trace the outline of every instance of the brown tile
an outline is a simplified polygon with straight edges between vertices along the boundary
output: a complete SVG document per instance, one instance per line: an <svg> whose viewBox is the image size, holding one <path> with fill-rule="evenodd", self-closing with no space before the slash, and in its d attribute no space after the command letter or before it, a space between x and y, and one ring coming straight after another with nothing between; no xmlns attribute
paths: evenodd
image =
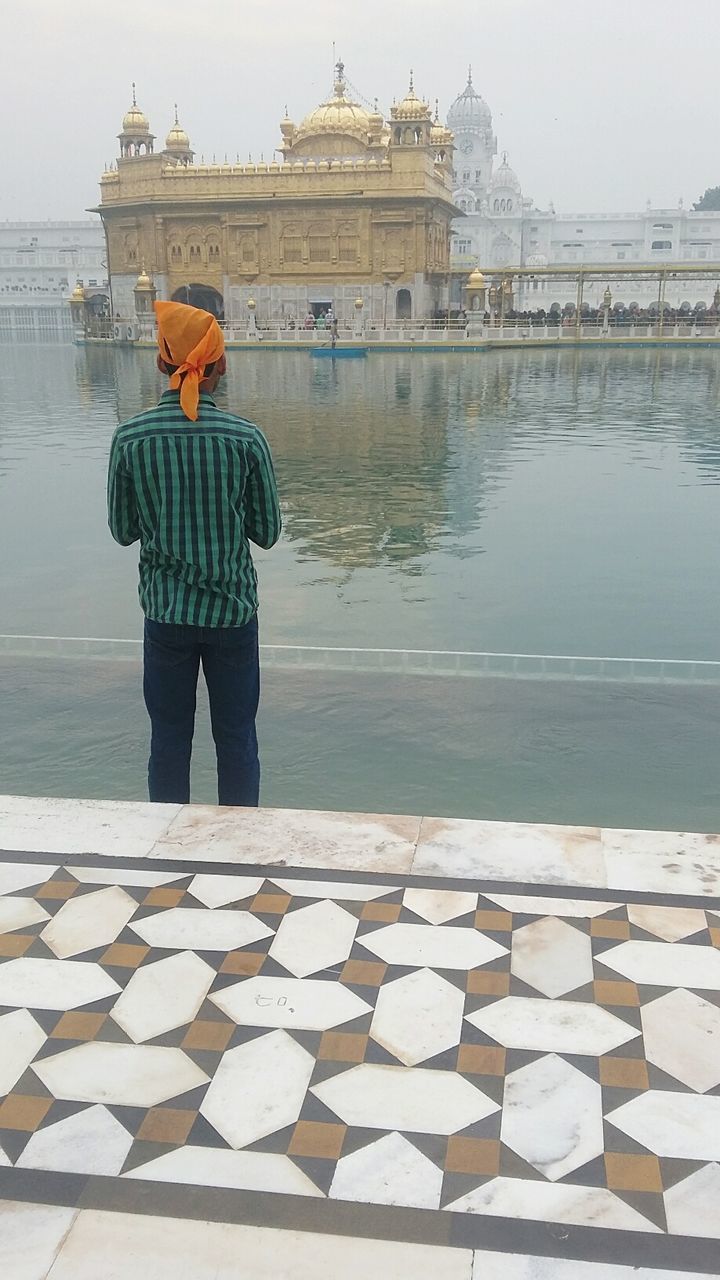
<svg viewBox="0 0 720 1280"><path fill-rule="evenodd" d="M361 913L361 919L366 920L393 923L397 922L401 911L401 904L397 903L369 902L363 906Z"/></svg>
<svg viewBox="0 0 720 1280"><path fill-rule="evenodd" d="M606 919L599 917L591 920L591 936L596 937L609 938L627 940L630 936L630 926L628 921Z"/></svg>
<svg viewBox="0 0 720 1280"><path fill-rule="evenodd" d="M185 1142L197 1116L196 1111L167 1108L155 1108L148 1111L137 1134L138 1140L151 1141L162 1143L181 1144Z"/></svg>
<svg viewBox="0 0 720 1280"><path fill-rule="evenodd" d="M32 1132L36 1130L53 1104L53 1099L15 1094L9 1094L0 1106L0 1128Z"/></svg>
<svg viewBox="0 0 720 1280"><path fill-rule="evenodd" d="M602 980L595 980L593 986L595 1003L602 1005L629 1006L638 1007L640 1003L639 994L636 984L628 981Z"/></svg>
<svg viewBox="0 0 720 1280"><path fill-rule="evenodd" d="M133 969L138 967L146 957L150 949L148 946L139 944L127 944L113 943L102 956L101 963L105 965Z"/></svg>
<svg viewBox="0 0 720 1280"><path fill-rule="evenodd" d="M182 1048L189 1049L208 1050L221 1052L225 1050L235 1030L234 1024L212 1021L197 1020L191 1024L182 1042Z"/></svg>
<svg viewBox="0 0 720 1280"><path fill-rule="evenodd" d="M512 914L505 911L496 911L484 909L480 909L475 912L475 929L482 930L508 931L512 929Z"/></svg>
<svg viewBox="0 0 720 1280"><path fill-rule="evenodd" d="M350 959L345 963L341 975L341 981L351 984L371 986L380 986L384 979L387 968L386 963Z"/></svg>
<svg viewBox="0 0 720 1280"><path fill-rule="evenodd" d="M186 894L184 889L165 887L156 887L151 890L143 900L143 905L150 906L173 907L177 906Z"/></svg>
<svg viewBox="0 0 720 1280"><path fill-rule="evenodd" d="M606 1152L604 1156L608 1188L612 1190L625 1191L655 1192L662 1193L663 1187L659 1161L655 1155L629 1155Z"/></svg>
<svg viewBox="0 0 720 1280"><path fill-rule="evenodd" d="M281 914L285 913L291 900L290 896L286 894L274 894L261 892L255 898L249 908L251 912L265 913L270 914Z"/></svg>
<svg viewBox="0 0 720 1280"><path fill-rule="evenodd" d="M220 972L248 976L257 976L266 958L266 953L257 953L237 951L228 953L221 965Z"/></svg>
<svg viewBox="0 0 720 1280"><path fill-rule="evenodd" d="M497 1175L499 1171L500 1151L500 1141L489 1139L480 1139L457 1136L451 1136L448 1141L445 1169L450 1173L478 1174Z"/></svg>
<svg viewBox="0 0 720 1280"><path fill-rule="evenodd" d="M480 970L473 970L468 973L467 980L467 992L471 994L505 996L509 994L510 974Z"/></svg>
<svg viewBox="0 0 720 1280"><path fill-rule="evenodd" d="M22 956L35 940L34 936L18 934L4 934L0 936L0 956L11 957L15 957Z"/></svg>
<svg viewBox="0 0 720 1280"><path fill-rule="evenodd" d="M325 1031L322 1036L317 1056L321 1059L326 1059L359 1063L363 1061L367 1045L368 1036L363 1034L356 1034L331 1031Z"/></svg>
<svg viewBox="0 0 720 1280"><path fill-rule="evenodd" d="M44 899L65 900L70 898L76 891L80 887L78 881L50 881L40 887L35 892L33 896L38 899Z"/></svg>
<svg viewBox="0 0 720 1280"><path fill-rule="evenodd" d="M649 1086L647 1064L644 1060L618 1057L606 1057L600 1057L599 1063L600 1083L608 1087L647 1090Z"/></svg>
<svg viewBox="0 0 720 1280"><path fill-rule="evenodd" d="M500 1076L505 1075L506 1049L492 1046L460 1044L458 1053L457 1068L459 1072Z"/></svg>
<svg viewBox="0 0 720 1280"><path fill-rule="evenodd" d="M87 1041L94 1040L106 1019L106 1015L102 1013L74 1012L65 1012L50 1034L50 1038Z"/></svg>
<svg viewBox="0 0 720 1280"><path fill-rule="evenodd" d="M709 930L711 940L714 946L720 948L720 927L710 927Z"/></svg>
<svg viewBox="0 0 720 1280"><path fill-rule="evenodd" d="M299 1121L296 1126L288 1150L289 1155L323 1158L337 1160L340 1155L347 1127L343 1124Z"/></svg>

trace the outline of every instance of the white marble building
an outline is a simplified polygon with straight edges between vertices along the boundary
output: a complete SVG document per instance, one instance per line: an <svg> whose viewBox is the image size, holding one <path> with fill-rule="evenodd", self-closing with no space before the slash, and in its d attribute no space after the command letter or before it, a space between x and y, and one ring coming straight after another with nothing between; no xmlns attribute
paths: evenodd
<svg viewBox="0 0 720 1280"><path fill-rule="evenodd" d="M533 199L523 192L519 178L509 164L506 152L497 163L497 145L490 108L473 86L471 72L466 86L449 108L447 124L455 136L454 199L465 215L453 224L452 265L455 271L478 266L485 272L512 266L563 267L596 264L618 267L680 263L717 263L720 277L720 212L695 212L684 208L658 209L648 206L640 212L558 214L551 204L546 210L537 208ZM538 279L516 288L516 306L532 309L575 300L574 285ZM665 297L669 304L711 302L717 280L668 282ZM657 280L636 280L613 283L614 301L645 306L657 298ZM599 305L605 283L587 284L584 297L591 306Z"/></svg>
<svg viewBox="0 0 720 1280"><path fill-rule="evenodd" d="M98 218L80 221L0 222L0 336L66 334L71 331L67 299L78 281L90 288L102 289L107 283L105 240L102 226Z"/></svg>

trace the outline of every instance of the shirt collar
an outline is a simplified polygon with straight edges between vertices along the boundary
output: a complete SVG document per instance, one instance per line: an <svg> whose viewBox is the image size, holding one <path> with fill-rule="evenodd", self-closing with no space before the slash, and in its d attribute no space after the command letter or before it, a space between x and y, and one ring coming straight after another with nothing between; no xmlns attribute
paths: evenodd
<svg viewBox="0 0 720 1280"><path fill-rule="evenodd" d="M169 389L163 392L161 396L161 402L167 402L171 401L179 403L180 397L180 391L178 387L177 391ZM216 403L212 395L206 391L200 389L199 397L200 403L207 403L217 408Z"/></svg>

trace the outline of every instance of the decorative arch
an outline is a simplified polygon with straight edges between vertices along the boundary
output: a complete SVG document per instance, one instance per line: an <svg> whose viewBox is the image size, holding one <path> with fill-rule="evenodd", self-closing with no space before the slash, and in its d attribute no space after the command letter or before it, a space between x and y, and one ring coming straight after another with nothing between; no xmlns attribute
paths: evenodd
<svg viewBox="0 0 720 1280"><path fill-rule="evenodd" d="M222 294L212 286L196 283L192 283L181 286L172 295L172 301L183 303L209 312L219 320L224 320L224 300Z"/></svg>
<svg viewBox="0 0 720 1280"><path fill-rule="evenodd" d="M408 320L412 318L412 296L410 290L406 288L401 288L397 290L395 303L396 319L401 320Z"/></svg>

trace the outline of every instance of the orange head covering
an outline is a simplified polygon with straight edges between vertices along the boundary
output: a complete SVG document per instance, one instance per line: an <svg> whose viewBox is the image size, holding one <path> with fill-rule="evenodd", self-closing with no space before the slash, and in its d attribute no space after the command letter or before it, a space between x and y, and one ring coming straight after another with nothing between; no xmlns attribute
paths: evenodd
<svg viewBox="0 0 720 1280"><path fill-rule="evenodd" d="M199 385L204 376L207 365L219 360L224 353L224 338L216 319L209 312L187 305L174 302L157 301L154 305L158 328L158 346L163 361L177 367L169 382L169 387L174 390L180 387L180 403L185 416L193 422L198 419Z"/></svg>

